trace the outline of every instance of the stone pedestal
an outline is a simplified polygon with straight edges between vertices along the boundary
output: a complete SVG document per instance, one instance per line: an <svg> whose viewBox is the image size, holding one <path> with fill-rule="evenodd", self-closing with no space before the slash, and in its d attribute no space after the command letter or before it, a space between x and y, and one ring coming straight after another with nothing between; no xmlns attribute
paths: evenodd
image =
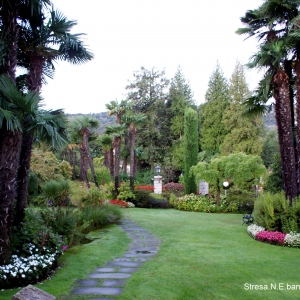
<svg viewBox="0 0 300 300"><path fill-rule="evenodd" d="M28 285L28 286L19 291L19 292L12 297L12 300L54 300L57 298L31 285Z"/></svg>
<svg viewBox="0 0 300 300"><path fill-rule="evenodd" d="M162 176L154 176L153 181L154 179L154 193L157 194L161 194L162 192Z"/></svg>

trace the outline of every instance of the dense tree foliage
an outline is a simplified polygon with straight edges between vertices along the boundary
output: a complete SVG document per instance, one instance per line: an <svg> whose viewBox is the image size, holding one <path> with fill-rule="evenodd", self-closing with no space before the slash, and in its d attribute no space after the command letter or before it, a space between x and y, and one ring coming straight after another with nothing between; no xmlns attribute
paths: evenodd
<svg viewBox="0 0 300 300"><path fill-rule="evenodd" d="M184 116L184 192L187 194L192 193L196 193L197 188L195 182L194 175L190 171L191 167L197 164L198 146L198 119L197 112L191 108L186 108Z"/></svg>
<svg viewBox="0 0 300 300"><path fill-rule="evenodd" d="M220 153L220 147L223 142L228 131L226 127L222 121L224 113L229 104L228 84L226 79L224 75L218 62L216 67L210 78L208 85L208 89L205 96L205 103L200 106L200 146L201 150L209 152L213 154Z"/></svg>
<svg viewBox="0 0 300 300"><path fill-rule="evenodd" d="M229 91L229 101L230 103L224 112L222 122L224 125L227 133L222 144L220 146L220 151L223 156L235 152L242 152L249 154L259 155L262 150L262 135L263 121L261 117L257 116L247 117L243 115L244 107L243 105L246 99L251 95L247 85L243 66L237 61L234 71L230 80Z"/></svg>

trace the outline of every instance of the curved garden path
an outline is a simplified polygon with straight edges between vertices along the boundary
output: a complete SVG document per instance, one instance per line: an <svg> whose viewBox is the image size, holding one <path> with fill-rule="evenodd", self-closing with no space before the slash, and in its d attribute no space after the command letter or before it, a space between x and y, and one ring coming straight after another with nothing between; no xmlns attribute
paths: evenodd
<svg viewBox="0 0 300 300"><path fill-rule="evenodd" d="M137 225L130 220L123 220L118 224L128 235L132 240L129 245L129 249L121 258L116 258L112 261L106 263L105 266L97 267L93 273L89 274L88 279L78 280L76 283L76 287L72 290L72 294L76 295L90 295L92 300L110 300L114 299L113 297L121 294L126 283L126 279L131 277L131 273L138 271L139 267L143 265L144 262L150 260L158 253L161 241L148 231Z"/></svg>

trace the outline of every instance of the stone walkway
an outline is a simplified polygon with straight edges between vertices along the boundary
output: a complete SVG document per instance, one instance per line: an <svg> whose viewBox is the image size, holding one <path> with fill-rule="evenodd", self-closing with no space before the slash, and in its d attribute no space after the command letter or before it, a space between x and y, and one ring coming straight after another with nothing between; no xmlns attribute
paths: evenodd
<svg viewBox="0 0 300 300"><path fill-rule="evenodd" d="M133 240L129 245L129 249L121 258L115 258L112 262L107 262L105 266L96 268L94 272L89 275L89 279L80 280L75 283L77 287L72 290L72 294L83 295L91 295L90 300L111 300L115 298L109 296L116 296L121 294L126 283L126 279L131 277L131 273L138 271L139 268L144 262L149 260L157 254L160 246L160 240L148 231L137 225L133 222L129 220L123 220L119 225L128 235Z"/></svg>

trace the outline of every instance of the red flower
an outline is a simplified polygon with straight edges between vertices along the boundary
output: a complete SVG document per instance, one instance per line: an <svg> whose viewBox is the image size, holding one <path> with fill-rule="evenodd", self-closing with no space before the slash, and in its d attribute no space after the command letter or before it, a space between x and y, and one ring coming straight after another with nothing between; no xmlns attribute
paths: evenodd
<svg viewBox="0 0 300 300"><path fill-rule="evenodd" d="M128 207L128 203L127 202L122 200L114 199L115 200L110 200L109 203L113 205L124 207Z"/></svg>

